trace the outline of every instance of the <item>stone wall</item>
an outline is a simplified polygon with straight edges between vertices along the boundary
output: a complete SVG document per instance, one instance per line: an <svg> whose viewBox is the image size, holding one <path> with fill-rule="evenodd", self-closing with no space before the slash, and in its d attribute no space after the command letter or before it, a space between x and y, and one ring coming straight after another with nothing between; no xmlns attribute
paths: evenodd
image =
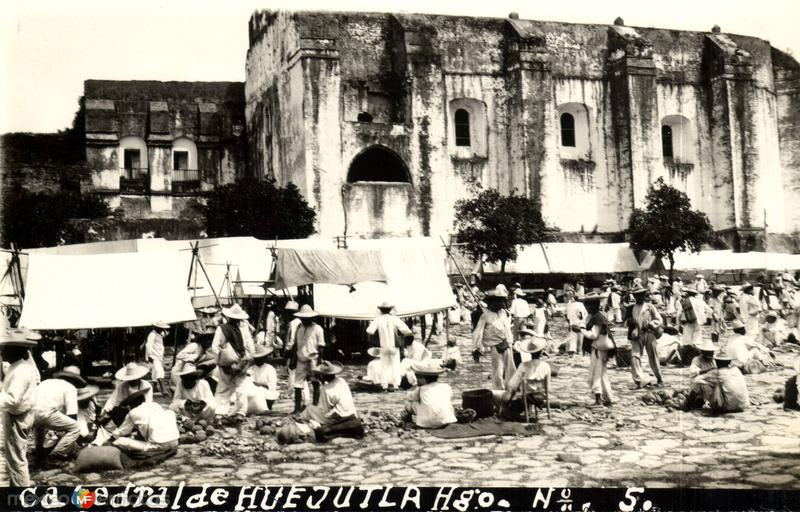
<svg viewBox="0 0 800 512"><path fill-rule="evenodd" d="M766 218L770 232L791 233L800 225L800 211L791 195L796 193L797 102L794 86L797 63L787 55L778 60L767 42L746 36L599 25L425 15L345 13L300 13L260 11L251 16L245 93L251 157L257 173L296 183L319 213L319 233L332 236L346 232L360 236L423 234L438 235L452 229L452 204L481 187L525 194L540 203L546 221L569 233L618 233L626 228L631 209L642 204L649 184L660 176L689 195L695 207L705 210L716 229L757 248ZM383 184L358 183L356 195L371 205L368 219L355 227L343 212L353 207L354 188L347 185L347 172L354 158L372 146L387 147L403 160L411 176L403 208ZM455 146L452 105L466 105L480 130L471 134L481 140L470 148ZM564 111L586 118L578 128L583 139L577 148L562 147L559 118ZM675 123L681 145L677 158L662 157L661 123ZM382 208L380 198L393 201L394 207Z"/></svg>

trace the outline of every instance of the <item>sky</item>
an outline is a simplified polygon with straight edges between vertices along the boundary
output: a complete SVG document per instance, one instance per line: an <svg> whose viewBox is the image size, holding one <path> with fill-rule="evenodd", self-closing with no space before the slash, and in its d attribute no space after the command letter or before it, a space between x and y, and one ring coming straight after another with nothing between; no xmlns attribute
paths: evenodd
<svg viewBox="0 0 800 512"><path fill-rule="evenodd" d="M656 27L685 30L709 31L716 23L724 32L751 35L771 41L772 45L800 57L800 3L796 0L670 0L659 2L644 0L573 0L569 2L548 0L494 0L490 2L463 0L383 0L378 2L362 0L280 0L266 1L244 0L137 0L124 2L112 0L4 0L0 32L0 132L49 132L65 128L71 123L85 79L221 81L244 81L248 38L247 24L250 14L257 9L323 10L336 6L336 10L434 13L500 17L516 11L523 19L608 24L620 15L628 26Z"/></svg>

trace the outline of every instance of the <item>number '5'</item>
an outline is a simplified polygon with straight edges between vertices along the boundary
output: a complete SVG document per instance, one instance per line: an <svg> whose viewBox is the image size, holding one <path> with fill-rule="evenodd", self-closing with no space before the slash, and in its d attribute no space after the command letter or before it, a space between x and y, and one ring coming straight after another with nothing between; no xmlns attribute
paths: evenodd
<svg viewBox="0 0 800 512"><path fill-rule="evenodd" d="M623 501L619 501L619 509L623 512L632 512L634 509L638 499L639 498L633 494L636 493L643 493L645 489L640 487L627 488L625 495L625 499L629 502Z"/></svg>

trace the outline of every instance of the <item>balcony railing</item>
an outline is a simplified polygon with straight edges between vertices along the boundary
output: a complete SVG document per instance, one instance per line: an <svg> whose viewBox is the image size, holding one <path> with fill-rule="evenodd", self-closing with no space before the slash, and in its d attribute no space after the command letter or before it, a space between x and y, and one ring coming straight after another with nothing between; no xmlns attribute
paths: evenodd
<svg viewBox="0 0 800 512"><path fill-rule="evenodd" d="M148 168L122 168L120 171L120 176L119 189L121 194L147 194L149 190L149 184L150 182Z"/></svg>
<svg viewBox="0 0 800 512"><path fill-rule="evenodd" d="M200 172L196 169L172 169L172 192L193 192L200 189Z"/></svg>

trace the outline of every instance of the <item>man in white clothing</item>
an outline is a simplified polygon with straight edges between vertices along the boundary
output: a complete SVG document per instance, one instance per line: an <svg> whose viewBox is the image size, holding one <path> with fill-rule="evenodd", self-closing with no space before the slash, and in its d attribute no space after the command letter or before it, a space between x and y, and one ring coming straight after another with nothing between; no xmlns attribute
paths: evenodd
<svg viewBox="0 0 800 512"><path fill-rule="evenodd" d="M384 302L378 308L381 314L371 322L366 331L369 335L377 334L379 339L381 351L382 370L381 374L382 380L381 385L384 390L392 390L399 387L402 377L400 365L400 353L396 341L398 333L405 336L413 333L404 322L392 313L394 305L389 302Z"/></svg>
<svg viewBox="0 0 800 512"><path fill-rule="evenodd" d="M571 357L581 349L583 337L581 333L572 329L573 325L583 328L589 316L583 302L575 300L574 293L568 292L565 298L566 302L565 309L565 317L568 323L567 344L567 354Z"/></svg>
<svg viewBox="0 0 800 512"><path fill-rule="evenodd" d="M247 402L246 397L240 388L244 383L247 369L252 362L255 346L247 321L249 316L238 303L228 308L223 308L222 312L228 322L217 327L210 349L209 354L215 357L219 372L217 386L215 391L216 411L218 416L227 416L237 421L243 419L247 412ZM235 402L231 402L233 398L237 398Z"/></svg>
<svg viewBox="0 0 800 512"><path fill-rule="evenodd" d="M80 370L75 366L68 366L61 372L54 373L53 378L42 381L37 388L36 402L34 406L34 427L37 462L41 467L45 461L45 435L48 430L60 434L60 438L50 449L49 456L63 460L67 459L77 448L76 443L80 435L80 427L77 420L78 411L77 388L86 386L86 382L80 375Z"/></svg>
<svg viewBox="0 0 800 512"><path fill-rule="evenodd" d="M417 427L422 428L439 428L456 422L455 411L452 402L452 390L449 384L438 382L438 378L445 370L438 364L431 364L427 362L413 364L413 368L419 385L408 392L406 398L405 413L412 416Z"/></svg>
<svg viewBox="0 0 800 512"><path fill-rule="evenodd" d="M197 414L201 418L210 421L214 419L216 413L215 400L209 384L206 380L201 378L203 371L199 370L191 363L187 363L179 373L175 374L178 379L178 384L169 409L179 413L184 411L189 415ZM201 400L205 405L198 411L193 410L191 405L187 409L186 404L199 404Z"/></svg>
<svg viewBox="0 0 800 512"><path fill-rule="evenodd" d="M509 311L512 317L513 323L514 332L517 334L524 324L526 319L531 315L529 304L524 298L525 292L518 288L513 291L515 297L511 304L510 311Z"/></svg>
<svg viewBox="0 0 800 512"><path fill-rule="evenodd" d="M701 296L708 290L708 285L703 275L698 273L695 277L694 287Z"/></svg>
<svg viewBox="0 0 800 512"><path fill-rule="evenodd" d="M336 437L362 438L364 434L363 425L358 415L349 386L346 381L337 375L343 370L343 364L332 361L323 361L313 369L314 375L321 382L319 398L316 404L308 406L300 416L300 420L308 423L314 431L317 440L326 441Z"/></svg>
<svg viewBox="0 0 800 512"><path fill-rule="evenodd" d="M486 294L487 307L483 312L473 332L474 357L478 358L482 348L487 347L491 353L491 378L493 390L505 390L505 382L513 373L515 369L511 347L513 340L511 325L511 320L503 308L507 296L498 290L493 290Z"/></svg>
<svg viewBox="0 0 800 512"><path fill-rule="evenodd" d="M165 409L157 403L145 401L145 391L140 391L127 398L121 406L129 411L119 427L112 430L110 440L112 444L133 458L140 459L166 455L177 450L179 435L175 413L171 410Z"/></svg>
<svg viewBox="0 0 800 512"><path fill-rule="evenodd" d="M698 290L692 287L686 287L683 292L687 295L686 299L677 302L676 307L676 315L683 327L683 335L681 341L682 346L692 345L697 346L702 340L702 328L706 324L708 316L713 313L711 309L704 301ZM684 358L688 360L698 354L694 353L689 357ZM691 307L691 312L687 311Z"/></svg>
<svg viewBox="0 0 800 512"><path fill-rule="evenodd" d="M145 343L145 357L150 366L150 377L158 386L161 394L164 395L170 390L169 385L164 381L165 373L163 362L164 356L164 338L167 334L169 329L169 324L160 321L154 323L151 332L149 333Z"/></svg>
<svg viewBox="0 0 800 512"><path fill-rule="evenodd" d="M308 305L304 305L294 316L300 320L300 325L296 328L293 339L287 345L287 350L294 353L295 363L293 382L294 387L295 413L299 413L303 407L303 392L320 356L320 352L325 345L324 332L321 326L313 320L320 315Z"/></svg>
<svg viewBox="0 0 800 512"><path fill-rule="evenodd" d="M745 326L746 331L751 334L755 334L759 332L759 316L762 310L762 305L754 293L754 286L749 283L744 283L741 288L742 293L739 297L739 314L741 319Z"/></svg>
<svg viewBox="0 0 800 512"><path fill-rule="evenodd" d="M405 377L409 385L413 387L417 384L416 374L413 370L414 365L432 358L432 353L421 341L417 340L411 335L406 335L405 340L406 345L403 358L400 363L400 369L401 375Z"/></svg>

